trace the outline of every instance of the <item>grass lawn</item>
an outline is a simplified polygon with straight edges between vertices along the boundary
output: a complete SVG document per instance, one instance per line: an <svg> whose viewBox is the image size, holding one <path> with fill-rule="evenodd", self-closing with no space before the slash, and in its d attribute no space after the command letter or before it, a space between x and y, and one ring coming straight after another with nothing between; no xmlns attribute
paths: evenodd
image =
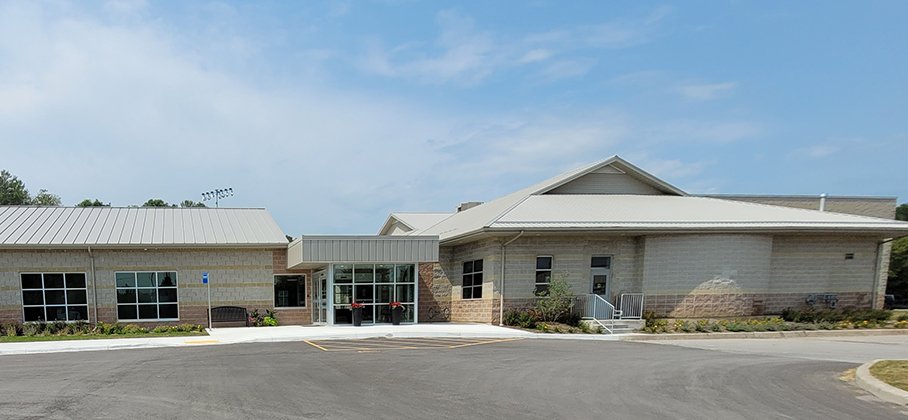
<svg viewBox="0 0 908 420"><path fill-rule="evenodd" d="M103 335L99 334L79 335L25 336L0 336L0 343L26 342L47 341L85 340L98 339L140 338L163 337L198 336L208 336L206 331L197 332L177 332L157 333L135 334Z"/></svg>
<svg viewBox="0 0 908 420"><path fill-rule="evenodd" d="M886 360L877 363L870 367L871 374L877 378L895 387L908 391L908 360Z"/></svg>

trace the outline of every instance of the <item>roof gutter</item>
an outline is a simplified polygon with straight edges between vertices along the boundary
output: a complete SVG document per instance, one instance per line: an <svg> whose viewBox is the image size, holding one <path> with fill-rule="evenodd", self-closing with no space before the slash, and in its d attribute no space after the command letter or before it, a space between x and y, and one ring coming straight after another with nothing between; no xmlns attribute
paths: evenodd
<svg viewBox="0 0 908 420"><path fill-rule="evenodd" d="M518 234L509 240L501 244L501 263L500 267L499 294L500 298L499 307L499 326L503 326L504 299L505 291L505 274L506 252L506 247L518 239L525 233L522 229Z"/></svg>

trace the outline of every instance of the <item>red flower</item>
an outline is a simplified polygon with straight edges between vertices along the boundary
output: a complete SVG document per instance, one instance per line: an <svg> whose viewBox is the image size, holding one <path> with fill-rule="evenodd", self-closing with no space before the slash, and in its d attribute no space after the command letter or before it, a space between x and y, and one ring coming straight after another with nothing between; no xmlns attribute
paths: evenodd
<svg viewBox="0 0 908 420"><path fill-rule="evenodd" d="M360 303L354 302L352 303L351 304L351 309L365 308L364 307L365 305Z"/></svg>
<svg viewBox="0 0 908 420"><path fill-rule="evenodd" d="M389 303L389 305L392 309L400 307L402 307L402 304L399 302L393 302Z"/></svg>

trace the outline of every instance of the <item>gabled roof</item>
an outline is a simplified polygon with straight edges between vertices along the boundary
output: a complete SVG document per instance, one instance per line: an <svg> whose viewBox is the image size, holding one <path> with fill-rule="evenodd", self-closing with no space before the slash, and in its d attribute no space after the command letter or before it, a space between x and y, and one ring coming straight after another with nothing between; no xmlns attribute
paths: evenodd
<svg viewBox="0 0 908 420"><path fill-rule="evenodd" d="M390 234L391 228L395 223L399 223L409 229L405 234L409 234L410 232L424 229L429 227L452 215L453 213L417 212L396 212L390 214L383 225L378 234L381 235L386 235Z"/></svg>
<svg viewBox="0 0 908 420"><path fill-rule="evenodd" d="M433 225L406 233L414 235L438 235L442 243L457 240L484 232L529 230L594 231L713 231L718 230L811 231L856 231L879 234L908 233L908 223L891 220L791 208L702 197L694 197L618 157L614 157L576 169L467 210L455 213ZM596 194L556 193L566 185L594 173L619 173L625 174L653 188L658 195L638 195L607 193Z"/></svg>
<svg viewBox="0 0 908 420"><path fill-rule="evenodd" d="M41 248L108 247L286 247L288 242L283 232L265 209L156 208L73 207L0 206L0 248Z"/></svg>
<svg viewBox="0 0 908 420"><path fill-rule="evenodd" d="M610 158L569 171L515 192L464 211L458 212L430 227L412 232L421 235L437 235L443 240L474 233L490 225L520 203L531 196L544 194L602 168L614 165L623 171L634 175L640 180L649 184L655 188L668 194L686 195L683 191L633 165L616 155Z"/></svg>

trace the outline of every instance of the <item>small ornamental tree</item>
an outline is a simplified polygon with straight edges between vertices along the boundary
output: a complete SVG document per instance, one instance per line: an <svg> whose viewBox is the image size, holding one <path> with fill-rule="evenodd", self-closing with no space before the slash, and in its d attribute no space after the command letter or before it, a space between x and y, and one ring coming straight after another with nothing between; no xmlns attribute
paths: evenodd
<svg viewBox="0 0 908 420"><path fill-rule="evenodd" d="M543 322L554 322L570 314L573 308L573 294L568 279L568 273L563 273L556 278L553 278L550 282L547 290L537 294L538 298L536 302L536 310Z"/></svg>

